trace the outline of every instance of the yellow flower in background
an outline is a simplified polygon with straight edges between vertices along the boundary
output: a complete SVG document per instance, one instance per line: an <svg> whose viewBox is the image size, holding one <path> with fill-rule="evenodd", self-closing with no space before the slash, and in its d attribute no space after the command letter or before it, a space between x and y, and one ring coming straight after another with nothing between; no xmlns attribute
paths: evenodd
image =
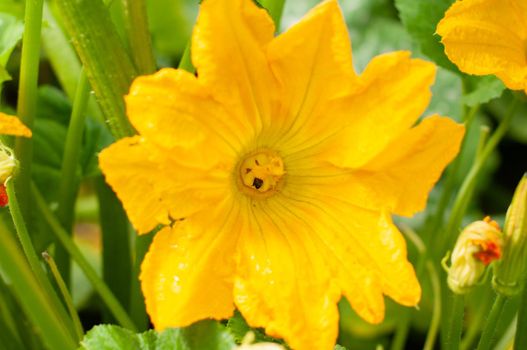
<svg viewBox="0 0 527 350"><path fill-rule="evenodd" d="M523 0L458 0L450 8L437 26L437 32L442 38L446 54L451 61L457 65L460 70L468 74L481 75L493 74L500 78L508 88L515 90L527 90L527 1Z"/></svg>
<svg viewBox="0 0 527 350"><path fill-rule="evenodd" d="M274 24L265 10L257 7L251 0L203 0L192 40L192 59L199 77L181 70L164 69L153 75L136 78L126 98L128 117L140 135L119 140L100 154L100 165L108 182L118 194L135 228L142 234L160 226L142 266L141 280L148 313L157 329L185 326L204 318L226 319L237 307L251 326L264 328L269 335L284 338L293 349L332 349L338 333L337 303L343 294L362 318L374 324L383 321L385 294L402 305L413 306L419 302L421 291L412 266L407 260L405 241L391 219L391 213L409 216L423 209L429 192L445 167L457 153L465 128L445 117L433 116L413 126L430 101L435 65L411 57L407 51L376 56L360 76L354 72L348 34L337 0L324 1L288 31L274 38Z"/></svg>
<svg viewBox="0 0 527 350"><path fill-rule="evenodd" d="M22 123L18 117L5 114L5 113L0 112L0 135L7 135L28 137L32 136L31 130Z"/></svg>

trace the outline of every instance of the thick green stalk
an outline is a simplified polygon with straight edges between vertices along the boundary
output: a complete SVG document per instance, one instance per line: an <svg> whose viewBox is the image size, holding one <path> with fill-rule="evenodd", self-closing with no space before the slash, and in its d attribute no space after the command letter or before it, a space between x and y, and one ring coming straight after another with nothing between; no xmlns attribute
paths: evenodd
<svg viewBox="0 0 527 350"><path fill-rule="evenodd" d="M450 302L450 310L448 316L449 316L447 333L446 336L446 349L457 350L459 349L460 342L463 325L464 311L464 296L453 293L451 293Z"/></svg>
<svg viewBox="0 0 527 350"><path fill-rule="evenodd" d="M21 121L31 129L36 113L37 93L40 51L40 44L43 0L27 0L25 3L25 12L24 16L25 28L23 38L18 97L17 114ZM30 205L30 195L28 191L31 178L31 163L33 154L32 143L32 139L20 137L16 139L15 148L16 159L19 161L20 171L15 183L19 197L20 205L23 217L27 220L29 219Z"/></svg>
<svg viewBox="0 0 527 350"><path fill-rule="evenodd" d="M515 99L496 130L485 145L481 153L476 159L469 172L465 178L455 200L446 229L444 241L442 242L440 251L444 251L446 247L450 247L456 238L456 234L466 210L476 184L478 176L485 163L505 134L508 129L514 114L517 104L517 100Z"/></svg>
<svg viewBox="0 0 527 350"><path fill-rule="evenodd" d="M68 32L71 36L75 48L86 70L87 76L98 100L109 128L116 139L131 135L135 132L129 123L125 113L123 96L127 93L132 79L138 74L130 58L123 45L106 7L101 0L56 0L56 3L62 14L62 20Z"/></svg>
<svg viewBox="0 0 527 350"><path fill-rule="evenodd" d="M75 98L78 83L80 79L82 67L75 51L69 39L65 34L53 11L46 1L44 4L43 18L47 25L42 28L42 44L49 62L62 88L72 102ZM104 122L104 119L98 106L93 98L90 98L87 108L87 114L99 122Z"/></svg>
<svg viewBox="0 0 527 350"><path fill-rule="evenodd" d="M133 58L137 71L141 74L150 74L154 72L156 68L156 65L151 42L151 39L148 27L146 4L144 0L122 0L125 17L125 26L127 31Z"/></svg>
<svg viewBox="0 0 527 350"><path fill-rule="evenodd" d="M280 28L281 20L284 7L285 3L285 0L260 0L261 5L265 7L269 12L275 24L276 31L278 32Z"/></svg>
<svg viewBox="0 0 527 350"><path fill-rule="evenodd" d="M62 226L67 232L71 232L73 226L74 218L75 201L77 196L79 186L77 172L80 154L82 146L83 135L86 117L86 108L90 95L90 87L85 74L81 71L69 124L67 132L61 170L61 180L59 189L57 217ZM66 285L70 285L71 258L64 248L58 245L55 254L61 274L65 281Z"/></svg>
<svg viewBox="0 0 527 350"><path fill-rule="evenodd" d="M30 267L24 258L15 242L8 231L0 226L0 259L2 267L2 271L11 283L11 287L20 304L30 320L39 333L45 346L50 350L62 349L65 350L73 350L77 348L77 344L62 321L57 315L51 303L35 278Z"/></svg>
<svg viewBox="0 0 527 350"><path fill-rule="evenodd" d="M77 312L73 304L72 298L64 281L61 276L57 266L52 256L50 256L47 252L43 252L42 255L47 263L61 293L71 318L73 322L75 331L76 331L77 341L82 340L84 332L82 325Z"/></svg>
<svg viewBox="0 0 527 350"><path fill-rule="evenodd" d="M99 277L96 272L73 241L69 234L64 230L58 220L54 217L35 184L31 182L31 192L35 200L36 206L52 229L55 236L62 244L84 273L105 304L116 319L120 325L133 331L137 331L135 326L123 308L105 283Z"/></svg>
<svg viewBox="0 0 527 350"><path fill-rule="evenodd" d="M481 337L478 345L477 350L489 350L494 340L495 331L501 317L504 306L507 301L507 297L500 294L498 294L495 300L491 310ZM522 349L517 347L516 347L518 349Z"/></svg>
<svg viewBox="0 0 527 350"><path fill-rule="evenodd" d="M103 278L105 282L123 306L127 307L130 302L130 296L132 273L132 264L129 228L128 220L120 202L111 189L105 182L102 176L98 176L95 181L95 186L99 204L99 221L101 226L102 236L102 248Z"/></svg>

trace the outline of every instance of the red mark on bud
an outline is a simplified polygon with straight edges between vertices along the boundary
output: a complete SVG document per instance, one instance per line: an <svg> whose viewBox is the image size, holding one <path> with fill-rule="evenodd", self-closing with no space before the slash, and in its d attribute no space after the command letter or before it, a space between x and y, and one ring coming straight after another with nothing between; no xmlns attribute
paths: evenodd
<svg viewBox="0 0 527 350"><path fill-rule="evenodd" d="M473 242L481 247L480 251L473 254L474 258L478 259L485 265L489 265L492 261L497 260L501 257L501 248L499 244L493 241L483 241L478 241Z"/></svg>
<svg viewBox="0 0 527 350"><path fill-rule="evenodd" d="M0 185L0 207L4 207L7 206L8 202L8 198L6 190L6 188L4 185Z"/></svg>

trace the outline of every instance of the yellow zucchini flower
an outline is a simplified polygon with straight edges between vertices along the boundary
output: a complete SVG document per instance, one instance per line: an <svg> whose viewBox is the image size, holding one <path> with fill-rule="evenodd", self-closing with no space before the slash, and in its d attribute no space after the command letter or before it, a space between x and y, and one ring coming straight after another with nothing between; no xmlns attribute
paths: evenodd
<svg viewBox="0 0 527 350"><path fill-rule="evenodd" d="M236 306L251 326L264 328L269 335L284 338L293 349L332 349L339 331L337 303L343 294L361 317L372 323L381 322L385 314L384 294L403 305L414 306L420 301L421 289L407 255L404 239L391 220L391 213L409 216L424 208L429 191L458 150L465 128L446 117L432 116L413 126L429 104L436 66L419 59L411 59L409 52L397 52L376 57L359 77L353 69L350 41L337 0L323 1L290 29L274 39L274 25L268 13L249 0L203 0L192 40L192 60L197 69L197 77L182 70L164 69L152 75L136 78L125 100L129 119L139 134L116 142L100 154L100 165L106 179L118 195L136 229L142 234L160 226L142 266L141 281L148 312L156 329L185 326L204 318L224 319L231 316Z"/></svg>
<svg viewBox="0 0 527 350"><path fill-rule="evenodd" d="M509 89L527 91L527 0L458 0L451 6L437 26L437 32L442 38L446 55L463 72L476 75L488 75L493 74L500 78Z"/></svg>

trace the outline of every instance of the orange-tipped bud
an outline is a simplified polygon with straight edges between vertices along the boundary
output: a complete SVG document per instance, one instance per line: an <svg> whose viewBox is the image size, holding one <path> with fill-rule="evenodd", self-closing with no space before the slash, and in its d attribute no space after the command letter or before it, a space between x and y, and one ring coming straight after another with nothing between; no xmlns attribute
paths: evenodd
<svg viewBox="0 0 527 350"><path fill-rule="evenodd" d="M448 271L448 284L451 290L458 294L463 294L468 292L471 288L479 283L485 272L488 265L501 257L502 233L497 223L488 217L483 220L477 221L472 223L465 228L459 236L451 256L451 265Z"/></svg>

